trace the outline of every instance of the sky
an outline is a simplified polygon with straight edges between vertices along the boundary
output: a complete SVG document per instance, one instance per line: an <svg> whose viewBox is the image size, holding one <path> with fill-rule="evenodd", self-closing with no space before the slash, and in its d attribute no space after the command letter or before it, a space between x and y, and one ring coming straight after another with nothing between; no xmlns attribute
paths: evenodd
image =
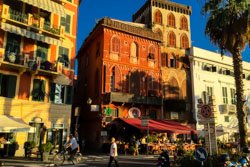
<svg viewBox="0 0 250 167"><path fill-rule="evenodd" d="M124 21L132 21L132 17L136 12L147 0L83 0L79 8L78 24L77 37L77 51L78 51L85 39L93 29L95 25L98 20L104 17L108 17ZM210 42L209 37L205 36L204 32L206 23L206 16L201 15L201 9L204 1L200 0L172 0L172 2L178 3L190 6L192 7L192 13L190 18L191 20L191 36L192 46L198 47L204 49L216 52L220 49L216 46L215 46ZM243 55L243 60L250 62L250 48L248 45L245 50L242 55Z"/></svg>

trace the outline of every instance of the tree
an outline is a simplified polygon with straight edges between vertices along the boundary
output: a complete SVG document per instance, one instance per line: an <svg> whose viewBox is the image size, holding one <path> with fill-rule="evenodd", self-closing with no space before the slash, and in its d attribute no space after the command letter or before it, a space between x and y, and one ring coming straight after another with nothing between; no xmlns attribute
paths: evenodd
<svg viewBox="0 0 250 167"><path fill-rule="evenodd" d="M219 46L222 56L226 50L232 54L233 62L234 74L236 88L237 102L237 116L239 124L240 142L240 146L243 147L247 146L247 113L243 109L244 101L243 96L244 92L243 75L242 56L242 52L247 45L250 45L250 14L249 16L250 0L206 0L203 9L203 14L208 16L208 18L205 29L205 34L209 37L213 44Z"/></svg>

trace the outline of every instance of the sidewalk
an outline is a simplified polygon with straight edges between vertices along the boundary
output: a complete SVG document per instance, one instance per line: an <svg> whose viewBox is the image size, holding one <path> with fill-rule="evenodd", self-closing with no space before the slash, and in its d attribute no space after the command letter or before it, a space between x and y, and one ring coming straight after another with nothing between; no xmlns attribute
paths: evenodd
<svg viewBox="0 0 250 167"><path fill-rule="evenodd" d="M49 162L44 162L39 159L35 158L15 157L9 157L2 159L1 157L0 162L8 163L6 164L13 163L24 164L29 165L36 164L36 166L54 166L53 161L53 155L50 155L49 160ZM106 154L90 155L83 154L85 164L86 162L101 161L107 161L109 158L110 157ZM155 159L159 156L157 155L136 155L138 156L120 154L118 157L124 159Z"/></svg>

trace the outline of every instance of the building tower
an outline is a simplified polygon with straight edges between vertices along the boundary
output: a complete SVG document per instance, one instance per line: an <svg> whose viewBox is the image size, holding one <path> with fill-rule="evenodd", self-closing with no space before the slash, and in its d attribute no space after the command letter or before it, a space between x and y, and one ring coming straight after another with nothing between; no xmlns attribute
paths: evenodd
<svg viewBox="0 0 250 167"><path fill-rule="evenodd" d="M165 0L148 0L133 16L133 22L142 23L152 30L161 34L163 42L161 48L161 61L162 89L164 100L163 112L162 113L161 118L166 119L170 119L177 120L183 122L192 123L193 119L192 108L191 109L192 104L190 72L188 64L189 64L186 54L186 49L190 48L191 44L191 36L190 23L191 7L176 3Z"/></svg>

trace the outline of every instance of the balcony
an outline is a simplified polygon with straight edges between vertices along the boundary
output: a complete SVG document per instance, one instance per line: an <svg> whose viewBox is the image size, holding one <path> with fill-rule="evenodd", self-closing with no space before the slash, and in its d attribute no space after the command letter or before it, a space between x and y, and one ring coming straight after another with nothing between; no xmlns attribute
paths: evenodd
<svg viewBox="0 0 250 167"><path fill-rule="evenodd" d="M162 98L158 97L155 97L141 96L128 93L116 92L111 92L104 95L106 96L103 98L109 102L113 102L130 103L140 104L153 105L161 105L162 103Z"/></svg>
<svg viewBox="0 0 250 167"><path fill-rule="evenodd" d="M40 60L38 56L36 59L30 59L29 55L20 53L21 54L16 54L13 52L5 53L5 49L1 48L0 49L0 68L2 69L9 70L13 70L19 72L17 73L22 73L26 71L30 71L30 72L38 74L47 76L51 76L53 77L59 75L61 72L62 74L62 63L58 62L56 63L48 62L50 61L41 62L41 58Z"/></svg>
<svg viewBox="0 0 250 167"><path fill-rule="evenodd" d="M42 17L36 14L24 13L11 9L10 6L3 4L2 10L1 17L3 20L1 27L3 30L12 32L20 35L47 43L57 45L61 43L61 41L60 40L64 38L64 27L62 26L56 26L51 23L47 21ZM40 37L43 36L43 38Z"/></svg>

